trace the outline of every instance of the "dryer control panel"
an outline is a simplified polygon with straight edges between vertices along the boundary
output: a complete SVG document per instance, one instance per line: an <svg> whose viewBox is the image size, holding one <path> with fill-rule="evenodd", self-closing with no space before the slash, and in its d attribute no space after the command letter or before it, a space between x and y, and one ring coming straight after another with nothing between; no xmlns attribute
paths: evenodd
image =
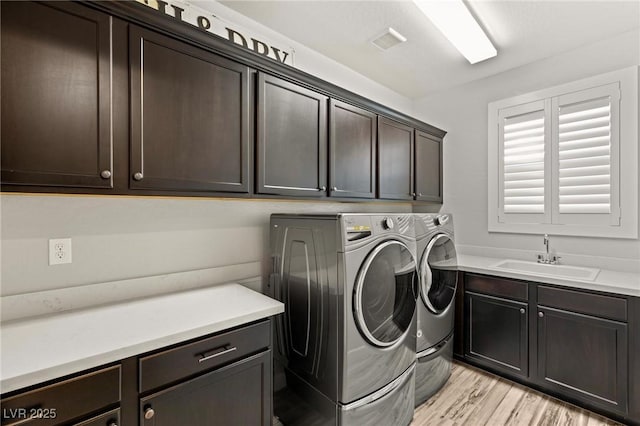
<svg viewBox="0 0 640 426"><path fill-rule="evenodd" d="M413 217L409 214L393 214L379 215L357 214L345 214L343 217L343 230L346 243L365 239L369 237L373 237L388 234L412 236L414 231L414 224Z"/></svg>

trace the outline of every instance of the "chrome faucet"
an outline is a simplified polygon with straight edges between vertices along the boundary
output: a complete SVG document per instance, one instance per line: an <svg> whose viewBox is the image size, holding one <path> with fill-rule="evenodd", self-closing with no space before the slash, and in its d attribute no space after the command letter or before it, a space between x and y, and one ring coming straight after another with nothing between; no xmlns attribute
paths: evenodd
<svg viewBox="0 0 640 426"><path fill-rule="evenodd" d="M545 252L544 254L537 254L537 263L549 264L553 265L558 264L561 257L554 255L550 255L549 250L549 243L550 239L548 234L544 234L544 238Z"/></svg>
<svg viewBox="0 0 640 426"><path fill-rule="evenodd" d="M549 255L549 238L548 234L544 234L544 243L546 250L546 256L548 259Z"/></svg>

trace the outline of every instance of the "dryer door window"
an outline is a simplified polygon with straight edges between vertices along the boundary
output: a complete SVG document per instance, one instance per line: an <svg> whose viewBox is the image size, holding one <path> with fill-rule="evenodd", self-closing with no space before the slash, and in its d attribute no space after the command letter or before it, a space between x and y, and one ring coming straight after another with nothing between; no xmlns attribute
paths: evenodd
<svg viewBox="0 0 640 426"><path fill-rule="evenodd" d="M355 290L354 309L357 324L361 332L368 341L376 346L385 347L391 346L400 340L409 329L415 311L417 295L417 278L416 261L407 247L399 241L387 241L376 247L365 261L357 280Z"/></svg>
<svg viewBox="0 0 640 426"><path fill-rule="evenodd" d="M428 309L434 313L439 314L446 310L452 303L455 296L457 281L457 259L455 247L452 241L447 235L439 234L430 241L424 254L421 263L421 296Z"/></svg>

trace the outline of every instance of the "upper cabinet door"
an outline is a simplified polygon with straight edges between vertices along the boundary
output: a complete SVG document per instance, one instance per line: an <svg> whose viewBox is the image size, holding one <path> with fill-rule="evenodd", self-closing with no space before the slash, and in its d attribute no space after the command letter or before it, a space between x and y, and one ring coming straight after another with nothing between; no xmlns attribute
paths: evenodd
<svg viewBox="0 0 640 426"><path fill-rule="evenodd" d="M131 119L131 142L130 187L134 189L169 190L184 192L195 191L214 191L248 193L249 189L249 151L250 143L249 68L195 47L131 25L130 32Z"/></svg>
<svg viewBox="0 0 640 426"><path fill-rule="evenodd" d="M413 159L414 129L410 127L379 116L378 124L379 149L378 153L379 177L379 198L388 199L410 200L414 199L413 180Z"/></svg>
<svg viewBox="0 0 640 426"><path fill-rule="evenodd" d="M258 82L257 138L257 182L256 193L317 197L327 196L327 181L326 177L327 165L326 157L327 145L327 97L270 75L259 73Z"/></svg>
<svg viewBox="0 0 640 426"><path fill-rule="evenodd" d="M38 3L32 2L3 2L1 4L1 127L2 139L1 154L2 184L75 187L112 188L111 69L111 43L110 16L69 2Z"/></svg>
<svg viewBox="0 0 640 426"><path fill-rule="evenodd" d="M376 147L377 143L376 120L376 114L333 99L330 102L330 167L329 171L330 183L330 196L336 197L375 198L376 180Z"/></svg>
<svg viewBox="0 0 640 426"><path fill-rule="evenodd" d="M425 201L442 202L443 198L442 193L442 139L421 131L416 130L415 149L415 199L421 201Z"/></svg>

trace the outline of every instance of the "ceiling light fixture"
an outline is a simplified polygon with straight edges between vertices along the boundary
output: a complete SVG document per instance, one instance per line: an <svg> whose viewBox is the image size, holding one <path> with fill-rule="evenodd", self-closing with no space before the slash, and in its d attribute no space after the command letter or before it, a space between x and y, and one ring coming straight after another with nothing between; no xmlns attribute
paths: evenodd
<svg viewBox="0 0 640 426"><path fill-rule="evenodd" d="M460 52L468 61L472 64L488 59L497 55L497 51L478 23L474 18L462 0L413 0L418 7Z"/></svg>

